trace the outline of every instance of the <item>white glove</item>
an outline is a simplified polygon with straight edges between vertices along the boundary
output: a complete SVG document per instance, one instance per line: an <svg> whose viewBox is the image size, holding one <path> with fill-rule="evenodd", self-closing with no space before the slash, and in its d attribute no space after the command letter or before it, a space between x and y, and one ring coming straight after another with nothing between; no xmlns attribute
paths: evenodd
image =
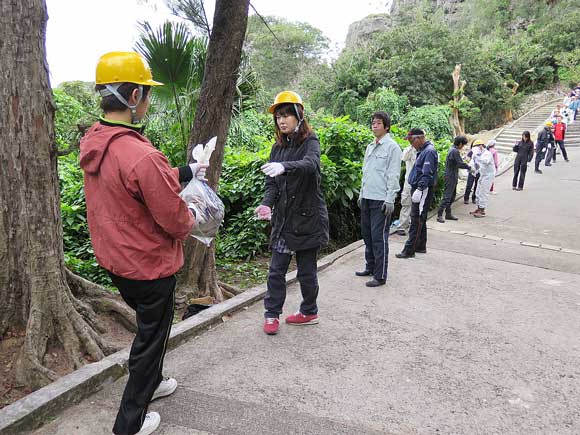
<svg viewBox="0 0 580 435"><path fill-rule="evenodd" d="M420 203L421 200L423 195L423 191L416 189L413 193L411 199L413 203Z"/></svg>
<svg viewBox="0 0 580 435"><path fill-rule="evenodd" d="M265 205L260 205L255 209L255 213L258 219L261 220L271 220L272 213L271 208Z"/></svg>
<svg viewBox="0 0 580 435"><path fill-rule="evenodd" d="M208 164L197 163L193 163L189 165L192 171L194 177L200 180L205 180L206 171L209 166Z"/></svg>
<svg viewBox="0 0 580 435"><path fill-rule="evenodd" d="M284 173L285 172L285 168L284 167L281 163L275 162L264 164L261 168L265 175L272 177L275 177L280 175Z"/></svg>

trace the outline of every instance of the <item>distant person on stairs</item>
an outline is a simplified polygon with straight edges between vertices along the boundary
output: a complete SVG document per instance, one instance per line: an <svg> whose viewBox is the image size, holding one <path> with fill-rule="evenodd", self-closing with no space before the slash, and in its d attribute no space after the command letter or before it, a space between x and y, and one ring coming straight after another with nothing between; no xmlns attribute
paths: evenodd
<svg viewBox="0 0 580 435"><path fill-rule="evenodd" d="M527 164L532 160L534 152L534 147L530 132L525 130L522 134L522 139L513 146L513 151L517 153L514 165L514 174L512 182L512 189L519 191L523 190L527 168Z"/></svg>
<svg viewBox="0 0 580 435"><path fill-rule="evenodd" d="M470 170L469 165L462 160L460 153L461 149L469 142L466 137L461 135L454 138L454 143L447 155L444 178L445 184L445 188L442 200L439 207L438 211L437 222L444 223L446 219L448 220L458 220L458 218L453 215L451 209L452 204L455 200L458 180L458 169L465 169ZM445 218L443 218L443 212L445 212Z"/></svg>

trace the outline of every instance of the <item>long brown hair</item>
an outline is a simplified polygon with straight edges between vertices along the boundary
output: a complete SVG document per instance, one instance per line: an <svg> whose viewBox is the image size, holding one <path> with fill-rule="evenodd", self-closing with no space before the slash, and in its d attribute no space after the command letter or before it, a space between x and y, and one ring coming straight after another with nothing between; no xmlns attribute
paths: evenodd
<svg viewBox="0 0 580 435"><path fill-rule="evenodd" d="M275 129L276 141L275 145L285 147L288 143L290 138L294 138L295 141L301 144L308 136L312 134L312 130L308 123L304 117L304 109L300 104L284 103L277 106L274 112L273 117ZM288 115L294 116L297 120L302 119L298 131L289 135L283 134L279 128L276 119L277 116L283 116ZM298 114L295 112L298 111Z"/></svg>

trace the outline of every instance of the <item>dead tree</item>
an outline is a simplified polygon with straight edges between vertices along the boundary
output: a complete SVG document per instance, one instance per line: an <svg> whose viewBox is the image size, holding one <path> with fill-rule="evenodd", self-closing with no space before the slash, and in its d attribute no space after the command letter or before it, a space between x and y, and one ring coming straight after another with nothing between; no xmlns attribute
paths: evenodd
<svg viewBox="0 0 580 435"><path fill-rule="evenodd" d="M451 121L455 136L465 134L465 121L462 117L460 111L462 101L465 99L464 90L466 84L466 80L460 81L461 69L461 64L456 64L456 65L452 73L452 77L454 85L453 99L450 104L452 110Z"/></svg>

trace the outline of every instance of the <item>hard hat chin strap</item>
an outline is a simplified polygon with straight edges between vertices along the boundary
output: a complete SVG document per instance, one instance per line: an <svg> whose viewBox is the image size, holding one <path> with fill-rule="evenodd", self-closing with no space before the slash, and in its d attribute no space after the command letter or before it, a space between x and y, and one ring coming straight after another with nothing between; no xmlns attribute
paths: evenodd
<svg viewBox="0 0 580 435"><path fill-rule="evenodd" d="M300 115L297 104L293 104L297 117L297 118L299 122L295 129L294 128L294 133L297 133L299 130L304 119L304 117Z"/></svg>
<svg viewBox="0 0 580 435"><path fill-rule="evenodd" d="M100 95L103 97L113 95L123 104L130 109L131 113L131 124L139 124L140 120L137 116L136 109L138 105L141 101L143 93L143 86L141 85L138 86L138 95L136 103L134 105L130 105L124 97L118 92L118 88L123 84L121 83L116 83L112 84L105 84L105 89L100 90Z"/></svg>

